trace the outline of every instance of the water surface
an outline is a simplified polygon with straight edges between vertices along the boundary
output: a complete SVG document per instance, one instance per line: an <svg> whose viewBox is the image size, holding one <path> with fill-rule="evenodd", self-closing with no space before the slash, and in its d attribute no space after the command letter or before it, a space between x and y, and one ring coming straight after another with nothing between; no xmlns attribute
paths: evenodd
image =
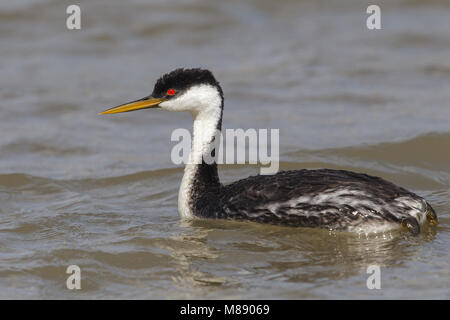
<svg viewBox="0 0 450 320"><path fill-rule="evenodd" d="M334 5L324 1L128 1L79 1L82 11L82 30L70 31L65 28L66 3L54 0L1 1L0 15L0 298L66 299L95 298L293 299L308 298L450 298L450 89L450 7L446 1L381 1L383 30L369 31L365 26L367 2L346 0ZM103 109L149 94L158 76L179 66L209 68L215 73L225 92L224 128L280 128L281 169L319 168L324 167L346 169L382 176L425 197L438 212L440 226L428 228L417 238L401 232L368 237L303 228L288 228L233 221L180 221L177 211L177 191L184 170L170 161L172 130L191 127L190 115L148 110L115 116L96 116ZM226 183L257 173L258 166L220 166L220 177ZM66 267L76 263L82 270L82 290L71 291L66 288ZM382 290L368 290L366 268L373 263L382 267Z"/></svg>

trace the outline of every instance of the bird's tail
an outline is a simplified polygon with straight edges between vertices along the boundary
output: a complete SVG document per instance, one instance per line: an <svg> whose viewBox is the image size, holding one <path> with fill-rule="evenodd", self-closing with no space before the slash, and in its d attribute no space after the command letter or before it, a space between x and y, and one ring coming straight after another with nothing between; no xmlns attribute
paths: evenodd
<svg viewBox="0 0 450 320"><path fill-rule="evenodd" d="M433 225L437 225L438 223L438 219L436 213L433 208L432 208L430 204L426 203L426 217L429 223Z"/></svg>

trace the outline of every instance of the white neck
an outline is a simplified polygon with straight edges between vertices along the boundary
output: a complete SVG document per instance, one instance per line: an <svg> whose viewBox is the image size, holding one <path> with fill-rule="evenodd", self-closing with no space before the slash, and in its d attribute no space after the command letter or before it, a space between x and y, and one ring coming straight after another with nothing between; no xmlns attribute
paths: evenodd
<svg viewBox="0 0 450 320"><path fill-rule="evenodd" d="M192 95L195 96L196 106L189 109L193 118L193 133L191 150L188 162L185 167L184 173L179 191L178 204L179 215L183 218L191 218L195 215L192 209L192 202L193 188L195 183L194 179L203 160L209 164L211 143L217 133L217 129L218 125L221 120L222 108L222 99L217 89L211 86L202 85L188 91L185 95L188 96Z"/></svg>

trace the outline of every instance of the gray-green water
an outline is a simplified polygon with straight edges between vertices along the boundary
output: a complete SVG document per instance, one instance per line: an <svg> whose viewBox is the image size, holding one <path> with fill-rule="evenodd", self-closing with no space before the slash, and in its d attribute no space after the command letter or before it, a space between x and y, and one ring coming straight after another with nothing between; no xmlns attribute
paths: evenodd
<svg viewBox="0 0 450 320"><path fill-rule="evenodd" d="M446 1L377 1L382 10L382 30L368 31L365 25L367 7L372 2L360 1L202 1L78 1L82 11L82 30L67 31L65 24L67 1L1 1L0 6L0 298L196 298L276 298L450 298L450 4ZM400 232L367 238L319 230L276 227L251 223L216 221L180 222L177 211L177 192L183 169L170 161L171 133L176 128L191 128L190 115L148 110L105 118L96 114L106 108L150 94L155 79L178 66L210 68L225 89L224 128L280 128L281 169L330 167L348 169L382 176L425 197L436 210L441 223L414 238ZM257 166L221 166L221 179L227 183L258 172ZM74 264L81 267L82 290L69 291L66 287L66 267ZM366 267L374 263L381 266L382 290L366 289Z"/></svg>

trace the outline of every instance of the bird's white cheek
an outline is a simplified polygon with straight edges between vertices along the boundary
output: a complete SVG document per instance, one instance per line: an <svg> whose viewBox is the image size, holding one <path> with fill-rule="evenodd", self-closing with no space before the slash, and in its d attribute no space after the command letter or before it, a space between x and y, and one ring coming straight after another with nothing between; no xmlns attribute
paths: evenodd
<svg viewBox="0 0 450 320"><path fill-rule="evenodd" d="M191 88L186 92L180 96L176 98L166 101L160 104L160 107L169 111L188 111L192 113L196 113L207 110L220 108L221 102L221 98L219 93L216 88L209 85L199 85Z"/></svg>
<svg viewBox="0 0 450 320"><path fill-rule="evenodd" d="M178 111L180 107L180 104L178 103L173 103L176 102L176 98L175 100L166 101L160 104L160 107L169 111Z"/></svg>
<svg viewBox="0 0 450 320"><path fill-rule="evenodd" d="M197 102L194 100L190 100L183 96L181 96L181 97L167 101L164 102L160 104L160 107L169 111L190 111L193 107L193 102Z"/></svg>

